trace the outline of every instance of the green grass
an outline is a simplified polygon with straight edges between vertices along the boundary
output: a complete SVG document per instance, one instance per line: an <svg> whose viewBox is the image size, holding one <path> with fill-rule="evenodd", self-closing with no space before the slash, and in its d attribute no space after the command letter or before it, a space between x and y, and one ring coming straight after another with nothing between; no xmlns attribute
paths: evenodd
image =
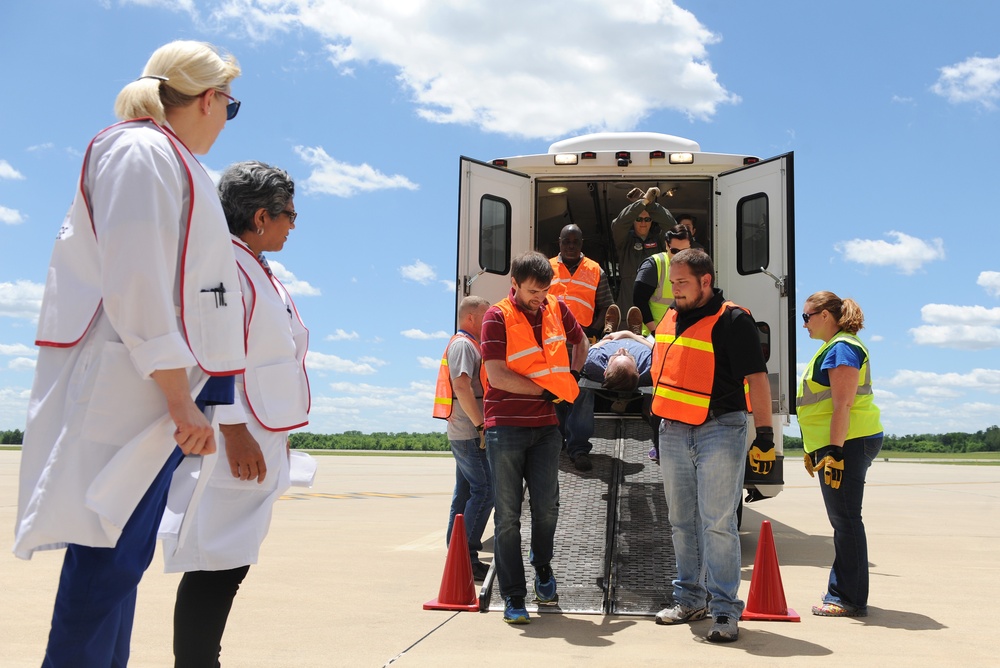
<svg viewBox="0 0 1000 668"><path fill-rule="evenodd" d="M876 460L910 460L917 462L948 464L981 465L1000 465L1000 452L947 453L898 451L882 450ZM785 458L802 458L803 449L784 449Z"/></svg>

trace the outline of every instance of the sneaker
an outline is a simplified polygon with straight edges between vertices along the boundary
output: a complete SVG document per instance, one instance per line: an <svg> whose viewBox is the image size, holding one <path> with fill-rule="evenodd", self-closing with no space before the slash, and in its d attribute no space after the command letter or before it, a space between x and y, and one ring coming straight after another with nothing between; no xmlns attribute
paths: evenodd
<svg viewBox="0 0 1000 668"><path fill-rule="evenodd" d="M524 598L519 596L510 596L505 598L505 603L503 617L504 621L509 624L526 624L530 623L530 617L525 607Z"/></svg>
<svg viewBox="0 0 1000 668"><path fill-rule="evenodd" d="M606 335L618 330L621 319L621 315L619 307L615 304L611 304L606 311L604 328L603 333Z"/></svg>
<svg viewBox="0 0 1000 668"><path fill-rule="evenodd" d="M534 590L537 602L543 605L555 604L558 600L557 583L550 565L546 565L537 568L534 580Z"/></svg>
<svg viewBox="0 0 1000 668"><path fill-rule="evenodd" d="M707 641L719 643L733 642L737 640L739 635L738 627L736 619L728 616L719 616L714 618L714 622L706 637Z"/></svg>
<svg viewBox="0 0 1000 668"><path fill-rule="evenodd" d="M474 580L478 582L484 581L489 571L490 565L488 564L478 561L472 564L472 571Z"/></svg>
<svg viewBox="0 0 1000 668"><path fill-rule="evenodd" d="M582 453L571 459L576 469L583 472L592 470L592 463L588 453Z"/></svg>
<svg viewBox="0 0 1000 668"><path fill-rule="evenodd" d="M677 603L674 607L665 608L657 613L655 619L656 623L667 625L700 620L706 616L706 607L690 608Z"/></svg>
<svg viewBox="0 0 1000 668"><path fill-rule="evenodd" d="M629 330L636 334L641 336L643 327L642 315L641 312L637 307L633 306L627 311L626 319Z"/></svg>

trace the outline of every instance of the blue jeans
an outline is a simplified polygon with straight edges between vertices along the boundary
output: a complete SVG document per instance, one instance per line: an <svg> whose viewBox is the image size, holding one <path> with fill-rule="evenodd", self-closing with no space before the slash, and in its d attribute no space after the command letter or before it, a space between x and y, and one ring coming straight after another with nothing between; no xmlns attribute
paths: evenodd
<svg viewBox="0 0 1000 668"><path fill-rule="evenodd" d="M736 513L742 491L747 453L747 414L742 412L733 412L709 418L703 425L695 426L665 419L660 424L660 461L677 564L677 579L672 582L675 602L690 608L704 608L710 594L709 608L712 617L725 616L739 619L745 604L737 597L741 579L741 554Z"/></svg>
<svg viewBox="0 0 1000 668"><path fill-rule="evenodd" d="M479 552L482 548L482 537L494 503L493 486L486 451L479 447L479 439L453 440L449 441L456 464L456 480L451 507L445 543L449 545L456 514L463 514L471 562L476 564L479 560Z"/></svg>
<svg viewBox="0 0 1000 668"><path fill-rule="evenodd" d="M486 430L487 453L492 475L495 497L495 561L501 596L526 596L527 591L521 551L521 514L523 490L523 481L527 483L531 516L531 564L537 568L549 564L553 556L555 531L558 517L559 496L558 475L561 438L557 425L539 427L496 426Z"/></svg>
<svg viewBox="0 0 1000 668"><path fill-rule="evenodd" d="M874 436L846 440L843 449L844 471L840 489L834 489L823 483L822 475L817 475L829 520L834 531L835 559L829 575L828 591L823 601L840 605L852 611L866 611L869 592L869 580L867 538L862 518L862 505L866 473L872 462L881 450L883 440L882 433Z"/></svg>
<svg viewBox="0 0 1000 668"><path fill-rule="evenodd" d="M581 388L579 395L574 403L562 402L556 405L556 410L559 421L559 428L566 445L567 453L571 459L581 454L589 454L592 449L590 439L593 435L595 430L594 405L594 394L592 390Z"/></svg>

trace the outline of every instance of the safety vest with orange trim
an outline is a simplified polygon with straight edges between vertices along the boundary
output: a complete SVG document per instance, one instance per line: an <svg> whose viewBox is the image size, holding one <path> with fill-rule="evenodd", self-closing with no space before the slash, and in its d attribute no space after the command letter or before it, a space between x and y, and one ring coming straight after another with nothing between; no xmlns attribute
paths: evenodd
<svg viewBox="0 0 1000 668"><path fill-rule="evenodd" d="M570 372L567 338L562 318L562 313L556 298L549 294L542 309L542 346L536 340L532 324L508 296L496 305L503 313L506 330L506 365L512 371L530 379L540 386L566 401L574 401L579 393L578 383Z"/></svg>
<svg viewBox="0 0 1000 668"><path fill-rule="evenodd" d="M720 317L732 308L738 308L750 315L748 310L727 300L715 314L702 318L684 330L682 335L676 335L677 310L670 309L656 328L652 367L655 373L652 412L657 416L693 425L701 425L707 420L714 381L715 355L712 332ZM748 385L744 379L744 390L748 412L750 408Z"/></svg>
<svg viewBox="0 0 1000 668"><path fill-rule="evenodd" d="M475 337L467 332L460 330L452 336L443 354L436 383L434 403L432 417L449 420L453 412L454 396L448 361L448 352L452 344L459 338L466 338L478 347L479 343ZM484 394L487 386L487 378L485 366L480 360L480 379Z"/></svg>
<svg viewBox="0 0 1000 668"><path fill-rule="evenodd" d="M550 287L549 294L556 297L562 296L566 304L582 327L588 327L593 323L596 300L596 293L599 285L601 269L597 262L582 256L580 262L573 274L558 257L549 259L554 275Z"/></svg>

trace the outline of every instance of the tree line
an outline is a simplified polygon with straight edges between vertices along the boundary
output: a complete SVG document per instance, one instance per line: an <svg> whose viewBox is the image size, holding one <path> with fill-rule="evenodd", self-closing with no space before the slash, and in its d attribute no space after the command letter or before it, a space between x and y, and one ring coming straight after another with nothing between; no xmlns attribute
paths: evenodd
<svg viewBox="0 0 1000 668"><path fill-rule="evenodd" d="M336 434L316 434L308 432L297 432L290 435L291 447L296 449L337 450L407 451L446 451L450 450L446 434L441 432L424 433L408 432L378 432L367 434L354 430ZM943 453L1000 452L1000 426L994 426L973 433L953 432L942 434L916 434L900 436L888 435L884 438L883 449L889 451ZM16 445L22 443L23 431L15 430L0 431L0 445ZM802 438L785 436L782 443L786 450L802 449Z"/></svg>

